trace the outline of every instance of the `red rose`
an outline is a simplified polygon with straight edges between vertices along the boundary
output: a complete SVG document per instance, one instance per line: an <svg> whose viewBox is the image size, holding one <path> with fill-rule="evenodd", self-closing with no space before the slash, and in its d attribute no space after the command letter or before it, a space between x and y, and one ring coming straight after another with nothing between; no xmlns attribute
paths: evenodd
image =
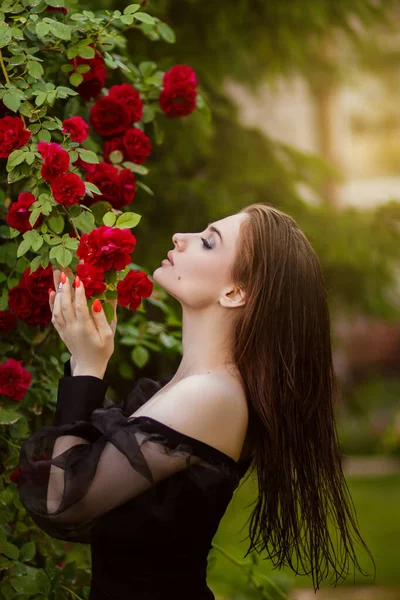
<svg viewBox="0 0 400 600"><path fill-rule="evenodd" d="M136 310L141 303L141 297L150 297L153 289L153 284L145 273L139 270L138 271L130 270L124 279L118 282L117 286L118 298L118 304L124 307L128 306L129 310Z"/></svg>
<svg viewBox="0 0 400 600"><path fill-rule="evenodd" d="M69 154L59 144L55 143L40 142L36 145L38 150L44 160L41 170L42 178L48 181L51 181L68 170L69 166Z"/></svg>
<svg viewBox="0 0 400 600"><path fill-rule="evenodd" d="M129 205L134 199L136 187L136 180L134 174L128 169L119 169L115 166L104 162L100 162L95 165L95 169L91 172L86 173L86 180L96 185L100 190L102 194L101 196L97 194L92 200L91 197L88 206L96 202L103 201L109 201L114 208L119 209L126 205Z"/></svg>
<svg viewBox="0 0 400 600"><path fill-rule="evenodd" d="M31 132L29 129L25 129L23 120L19 117L6 116L0 119L0 158L8 158L12 151L20 148L25 145L31 136Z"/></svg>
<svg viewBox="0 0 400 600"><path fill-rule="evenodd" d="M63 133L70 133L70 140L80 143L84 141L88 136L88 126L86 122L79 116L75 116L70 118L63 121Z"/></svg>
<svg viewBox="0 0 400 600"><path fill-rule="evenodd" d="M130 161L141 165L151 153L151 145L150 140L146 134L138 127L134 127L126 130L123 136L119 136L105 142L103 154L106 161L110 162L109 155L113 151L118 150L122 153L125 161Z"/></svg>
<svg viewBox="0 0 400 600"><path fill-rule="evenodd" d="M37 227L42 223L43 216L39 215L33 227L30 225L29 220L31 213L28 209L36 200L33 194L29 192L21 192L18 196L18 200L11 205L6 216L6 222L12 227L22 233Z"/></svg>
<svg viewBox="0 0 400 600"><path fill-rule="evenodd" d="M109 136L124 132L131 124L132 121L128 107L117 100L108 96L103 96L90 108L90 123L97 133L103 136Z"/></svg>
<svg viewBox="0 0 400 600"><path fill-rule="evenodd" d="M51 183L51 189L56 202L65 206L71 206L78 203L86 195L86 188L84 183L79 176L73 173L65 173L55 178Z"/></svg>
<svg viewBox="0 0 400 600"><path fill-rule="evenodd" d="M162 90L159 97L159 103L162 110L166 115L167 118L173 118L187 116L195 110L196 106L196 100L197 92L194 87L183 84L179 86L172 86Z"/></svg>
<svg viewBox="0 0 400 600"><path fill-rule="evenodd" d="M184 65L174 65L169 71L164 74L163 79L163 87L165 88L178 86L183 85L187 85L195 87L199 84L198 83L195 72L190 66Z"/></svg>
<svg viewBox="0 0 400 600"><path fill-rule="evenodd" d="M12 473L10 475L10 481L12 481L14 483L18 484L19 480L19 467L16 467Z"/></svg>
<svg viewBox="0 0 400 600"><path fill-rule="evenodd" d="M23 274L25 286L30 294L38 303L46 303L48 306L48 289L54 287L53 272L51 264L44 268L40 265L35 271L29 274L29 267L25 270Z"/></svg>
<svg viewBox="0 0 400 600"><path fill-rule="evenodd" d="M59 7L47 6L45 10L46 11L50 11L63 12L64 14L68 14L68 9L65 7Z"/></svg>
<svg viewBox="0 0 400 600"><path fill-rule="evenodd" d="M112 269L121 270L132 261L130 255L133 251L136 243L136 239L129 229L124 229L114 228L103 225L92 231L88 234L86 233L82 234L77 252L78 257L86 262L94 265L106 271Z"/></svg>
<svg viewBox="0 0 400 600"><path fill-rule="evenodd" d="M32 379L31 373L22 367L22 360L18 361L12 358L10 358L4 363L0 365L0 393L10 397L12 400L17 401L21 400L25 395L26 391L29 387Z"/></svg>
<svg viewBox="0 0 400 600"><path fill-rule="evenodd" d="M138 91L130 84L125 83L120 85L115 85L110 88L108 96L118 101L125 106L129 110L130 120L130 124L141 120L143 112L143 104Z"/></svg>
<svg viewBox="0 0 400 600"><path fill-rule="evenodd" d="M81 65L86 65L90 66L90 70L85 73L82 73L83 81L77 88L77 92L87 101L98 97L105 83L108 74L104 63L104 59L101 53L96 48L94 58L90 59L86 59L78 56L68 62L76 68Z"/></svg>
<svg viewBox="0 0 400 600"><path fill-rule="evenodd" d="M76 268L76 272L79 277L82 281L85 289L85 293L86 297L91 297L97 294L103 293L106 289L106 285L104 281L104 270L92 264L88 263L84 263L82 264L78 264ZM73 288L75 288L75 280L73 283Z"/></svg>
<svg viewBox="0 0 400 600"><path fill-rule="evenodd" d="M52 315L49 305L48 298L48 289L54 285L51 265L48 265L45 269L40 265L36 271L29 275L29 266L25 270L18 284L9 290L8 295L8 305L10 310L29 325L42 325L47 326L50 324Z"/></svg>
<svg viewBox="0 0 400 600"><path fill-rule="evenodd" d="M4 311L0 310L0 332L4 333L7 332L11 331L15 327L17 320L17 319L16 315L9 311Z"/></svg>

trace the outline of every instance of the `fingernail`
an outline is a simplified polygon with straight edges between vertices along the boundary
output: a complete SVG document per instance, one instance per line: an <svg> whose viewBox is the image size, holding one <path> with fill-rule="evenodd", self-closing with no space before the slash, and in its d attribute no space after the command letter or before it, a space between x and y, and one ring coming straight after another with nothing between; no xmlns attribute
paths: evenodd
<svg viewBox="0 0 400 600"><path fill-rule="evenodd" d="M80 283L80 279L78 275L76 275L75 278L75 287L77 288L79 287L81 282Z"/></svg>
<svg viewBox="0 0 400 600"><path fill-rule="evenodd" d="M50 296L50 293L54 290L51 288L49 288L48 292Z"/></svg>
<svg viewBox="0 0 400 600"><path fill-rule="evenodd" d="M96 312L100 312L102 310L102 306L100 300L98 299L96 299L93 304L93 310Z"/></svg>
<svg viewBox="0 0 400 600"><path fill-rule="evenodd" d="M62 270L60 278L63 285L64 284L66 283L66 279L67 279L66 275Z"/></svg>

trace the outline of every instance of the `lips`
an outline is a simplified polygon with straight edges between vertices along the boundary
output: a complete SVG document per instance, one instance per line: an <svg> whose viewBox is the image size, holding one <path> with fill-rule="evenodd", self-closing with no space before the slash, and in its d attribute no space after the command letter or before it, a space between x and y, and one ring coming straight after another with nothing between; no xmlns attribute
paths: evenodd
<svg viewBox="0 0 400 600"><path fill-rule="evenodd" d="M172 265L174 264L172 253L172 251L169 251L167 255L168 258Z"/></svg>

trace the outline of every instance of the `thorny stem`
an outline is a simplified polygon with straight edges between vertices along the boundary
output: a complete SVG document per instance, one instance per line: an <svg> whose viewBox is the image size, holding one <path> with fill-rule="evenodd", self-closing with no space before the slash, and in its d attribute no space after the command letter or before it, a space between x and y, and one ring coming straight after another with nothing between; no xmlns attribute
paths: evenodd
<svg viewBox="0 0 400 600"><path fill-rule="evenodd" d="M65 586L61 584L60 587L64 589L69 592L72 596L79 600L83 600L82 598L73 591Z"/></svg>
<svg viewBox="0 0 400 600"><path fill-rule="evenodd" d="M0 50L0 63L5 79L8 84L10 84L10 80L6 69L5 66L1 49Z"/></svg>
<svg viewBox="0 0 400 600"><path fill-rule="evenodd" d="M5 66L1 49L0 50L0 63L3 74L7 84L11 84L10 79L9 77L6 69ZM26 127L26 126L24 118L22 114L20 112L20 118L22 119L25 129Z"/></svg>
<svg viewBox="0 0 400 600"><path fill-rule="evenodd" d="M20 450L20 446L15 444L14 444L1 435L0 436L1 440L2 439L11 446L17 449L18 450Z"/></svg>
<svg viewBox="0 0 400 600"><path fill-rule="evenodd" d="M75 225L72 218L70 220L68 212L65 207L65 206L62 205L62 207L66 214L69 221L73 227L78 239L80 240L80 236Z"/></svg>

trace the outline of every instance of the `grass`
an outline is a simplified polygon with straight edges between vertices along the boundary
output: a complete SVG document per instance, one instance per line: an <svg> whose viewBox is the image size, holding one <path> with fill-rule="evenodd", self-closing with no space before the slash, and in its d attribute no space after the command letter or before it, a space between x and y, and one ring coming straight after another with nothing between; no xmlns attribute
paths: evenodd
<svg viewBox="0 0 400 600"><path fill-rule="evenodd" d="M354 503L360 533L373 555L376 566L376 578L373 585L400 586L400 474L379 476L347 476L346 480ZM224 548L239 561L243 560L249 544L245 539L248 534L248 526L246 522L254 506L245 507L255 499L257 488L255 480L249 480L238 488L221 522L213 542ZM229 596L235 590L235 597L241 597L240 590L248 590L246 575L235 565L214 548L209 556L208 584L216 596L223 595ZM312 577L295 575L293 571L287 567L279 571L273 567L272 562L267 559L260 561L258 568L261 572L270 577L287 592L294 587L312 587ZM371 574L368 578L357 571L353 572L353 563L349 564L350 573L340 587L358 585L367 586L373 581L373 563L359 542L355 545L358 560L364 571ZM332 583L321 583L321 588L331 587ZM255 593L254 598L260 598L259 594ZM265 551L260 557L266 558ZM292 558L296 565L296 556ZM254 597L247 593L247 598ZM249 555L245 560L249 562Z"/></svg>

